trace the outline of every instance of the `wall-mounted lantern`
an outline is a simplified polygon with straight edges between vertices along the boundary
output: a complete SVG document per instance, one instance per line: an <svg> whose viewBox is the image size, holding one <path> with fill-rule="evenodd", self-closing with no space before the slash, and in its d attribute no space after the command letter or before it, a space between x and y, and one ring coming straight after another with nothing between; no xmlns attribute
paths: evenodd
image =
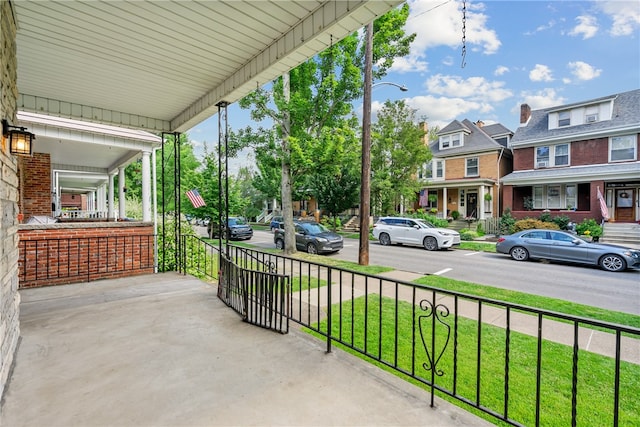
<svg viewBox="0 0 640 427"><path fill-rule="evenodd" d="M32 156L33 152L33 140L35 139L35 135L27 131L26 128L9 125L8 121L4 119L2 121L2 133L3 137L7 137L9 141L10 154L25 156Z"/></svg>

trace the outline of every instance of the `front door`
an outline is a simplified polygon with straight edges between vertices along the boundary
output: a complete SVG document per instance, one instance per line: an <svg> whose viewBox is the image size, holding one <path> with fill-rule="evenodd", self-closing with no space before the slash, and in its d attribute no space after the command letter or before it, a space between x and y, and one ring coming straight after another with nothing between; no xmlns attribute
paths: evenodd
<svg viewBox="0 0 640 427"><path fill-rule="evenodd" d="M635 210L636 202L635 197L636 197L634 189L615 189L615 219L619 222L633 222L635 219Z"/></svg>
<svg viewBox="0 0 640 427"><path fill-rule="evenodd" d="M466 198L466 209L467 217L471 217L478 218L479 216L477 202L477 193L467 193Z"/></svg>

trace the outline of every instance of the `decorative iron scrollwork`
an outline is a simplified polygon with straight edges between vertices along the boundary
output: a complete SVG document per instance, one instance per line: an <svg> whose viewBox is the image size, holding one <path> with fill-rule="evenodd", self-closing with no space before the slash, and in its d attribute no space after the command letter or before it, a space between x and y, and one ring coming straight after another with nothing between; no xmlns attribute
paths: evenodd
<svg viewBox="0 0 640 427"><path fill-rule="evenodd" d="M421 338L427 357L428 361L422 364L423 368L427 371L432 371L435 375L442 376L444 372L436 368L446 349L450 338L451 328L443 319L449 316L450 312L448 308L441 304L434 305L429 300L422 300L419 305L421 310L425 311L426 314L418 316L418 322ZM446 340L441 349L437 349L436 331L435 330L438 323L442 325L446 328ZM429 325L431 325L431 336L428 336ZM426 338L430 338L428 346Z"/></svg>

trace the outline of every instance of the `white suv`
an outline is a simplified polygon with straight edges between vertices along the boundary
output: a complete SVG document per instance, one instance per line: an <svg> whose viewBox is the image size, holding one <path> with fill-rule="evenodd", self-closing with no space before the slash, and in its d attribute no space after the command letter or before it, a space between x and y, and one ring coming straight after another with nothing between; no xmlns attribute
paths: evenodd
<svg viewBox="0 0 640 427"><path fill-rule="evenodd" d="M427 250L431 251L450 247L460 244L460 236L457 231L444 228L439 228L424 220L412 218L390 217L381 217L374 226L373 231L374 238L377 238L381 245L389 245L397 243L422 246Z"/></svg>

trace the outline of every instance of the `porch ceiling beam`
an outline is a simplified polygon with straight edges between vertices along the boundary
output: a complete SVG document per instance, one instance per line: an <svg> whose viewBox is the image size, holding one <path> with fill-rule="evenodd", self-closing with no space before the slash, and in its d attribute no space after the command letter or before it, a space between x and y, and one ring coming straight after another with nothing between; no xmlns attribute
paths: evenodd
<svg viewBox="0 0 640 427"><path fill-rule="evenodd" d="M17 102L18 110L41 113L75 119L101 123L130 128L141 129L156 133L167 132L171 130L171 122L166 120L101 108L93 106L79 104L27 94L19 94Z"/></svg>

